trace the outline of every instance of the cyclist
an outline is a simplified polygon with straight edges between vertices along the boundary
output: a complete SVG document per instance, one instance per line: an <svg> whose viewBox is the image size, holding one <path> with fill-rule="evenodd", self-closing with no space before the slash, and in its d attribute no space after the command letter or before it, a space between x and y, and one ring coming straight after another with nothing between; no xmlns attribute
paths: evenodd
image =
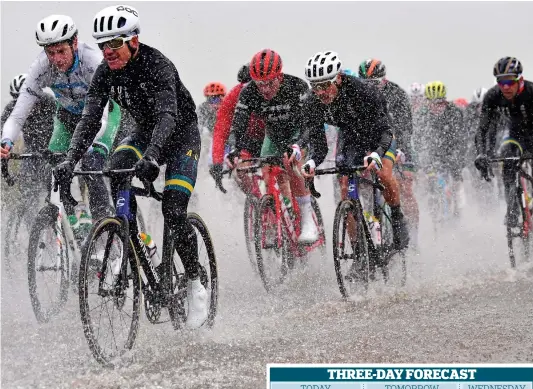
<svg viewBox="0 0 533 389"><path fill-rule="evenodd" d="M213 166L210 172L216 182L220 183L222 179L223 164L224 160L230 169L246 165L238 162L238 158L245 159L258 157L260 156L262 144L265 137L265 122L254 113L251 114L247 129L243 139L246 143L238 153L233 149L224 159L225 146L230 136L232 121L239 96L242 90L251 80L248 63L240 68L237 76L239 84L233 87L222 103L218 111L213 136L213 148L212 152ZM237 182L242 191L247 194L251 192L252 188L252 181L247 174L237 171Z"/></svg>
<svg viewBox="0 0 533 389"><path fill-rule="evenodd" d="M224 85L218 82L209 82L204 88L204 97L207 99L197 107L198 124L201 132L203 149L202 149L201 154L207 154L208 158L208 167L212 167L212 148L213 146L212 139L217 112L226 94L226 89Z"/></svg>
<svg viewBox="0 0 533 389"><path fill-rule="evenodd" d="M287 155L290 149L289 163L295 162L299 170L303 151L302 144L298 143L303 126L301 112L303 98L309 90L306 81L296 77L282 72L282 60L279 54L269 49L264 49L254 55L250 63L250 75L253 81L244 86L240 94L232 124L232 129L235 133L236 145L236 152L247 149L249 142L245 134L249 124L252 112L265 121L265 136L260 153L261 157L268 156L282 156ZM318 230L313 219L310 194L300 174L288 169L287 176L281 175L279 182L281 192L286 198L291 198L290 194L292 190L298 202L301 212L301 231L298 241L302 243L312 243L318 239ZM263 179L268 183L269 178L268 169L263 169Z"/></svg>
<svg viewBox="0 0 533 389"><path fill-rule="evenodd" d="M508 56L497 61L493 69L493 74L497 81L497 85L489 89L482 103L481 114L476 142L478 155L475 161L476 166L485 180L490 181L488 155L492 155L495 142L495 132L491 130L491 126L498 122L500 114L507 119L507 129L498 153L503 157L510 157L533 153L533 83L524 79L522 75L523 69L521 62L517 58ZM518 227L518 208L509 207L509 197L516 175L516 164L512 162L504 162L502 174L506 199L508 206L506 217L506 224L512 228ZM488 139L489 135L493 139Z"/></svg>
<svg viewBox="0 0 533 389"><path fill-rule="evenodd" d="M98 51L78 40L78 30L70 16L58 15L51 15L40 21L37 25L35 33L37 44L44 48L32 65L21 90L13 111L4 124L0 150L2 158L9 158L9 153L18 137L34 106L44 94L43 89L49 86L55 94L57 105L52 135L48 147L51 152L66 152L76 125L80 121L87 91L95 70L103 58ZM95 124L95 130L100 129L96 137L91 138L92 143L83 150L82 170L98 170L102 168L112 146L120 121L120 109L116 103L110 102ZM88 186L90 207L93 218L98 219L105 216L109 210L109 193L102 177L86 180ZM78 232L78 221L74 214L68 216L74 230ZM88 226L91 220L80 220Z"/></svg>
<svg viewBox="0 0 533 389"><path fill-rule="evenodd" d="M23 127L24 145L26 152L38 152L44 150L47 146L51 136L53 127L53 118L56 108L54 99L49 94L43 94L38 100L32 109ZM18 179L20 194L20 198L17 198L20 208L16 209L15 212L23 212L23 214L33 217L30 212L25 212L36 206L39 201L49 179L49 173L44 162L36 159L26 159L21 161ZM6 120L12 113L25 80L28 74L19 74L13 78L10 84L10 93L13 99L5 106L1 116L1 126L3 127ZM14 207L12 203L10 207Z"/></svg>
<svg viewBox="0 0 533 389"><path fill-rule="evenodd" d="M77 126L65 161L56 167L54 173L57 179L65 183L72 179L75 163L81 158L84 151L90 144L97 130L97 124L108 99L114 99L134 117L136 124L135 130L121 142L110 159L110 169L123 169L135 166L137 176L140 180L152 182L156 180L160 171L159 164L166 164L165 179L162 208L165 223L169 225L175 235L176 249L183 263L188 280L187 291L188 307L187 326L193 328L200 327L208 317L207 293L200 280L199 273L197 238L194 230L187 218L187 206L197 178L197 163L200 151L200 138L194 101L182 82L174 64L158 50L139 42L140 24L137 9L127 6L110 6L100 11L94 18L94 29L92 34L103 53L104 61L97 67L89 90L82 118ZM125 178L120 176L111 180L113 199L117 200L117 190ZM133 196L131 200L131 217L135 218L137 206ZM129 227L135 229L134 224Z"/></svg>
<svg viewBox="0 0 533 389"><path fill-rule="evenodd" d="M325 122L339 128L337 145L336 166L349 166L367 163L368 156L373 160L369 166L378 170L377 174L385 187L384 196L391 209L395 249L406 249L410 240L400 204L400 193L398 184L392 173L395 156L395 142L387 113L386 102L375 86L354 77L346 76L340 72L342 64L337 53L330 51L317 53L307 61L305 72L306 78L310 82L313 93L304 102L303 113L305 118L308 138L311 144L309 158L305 165L309 167L309 174L302 169L304 177L312 177L316 166L322 163L328 151L327 141L323 128ZM347 180L345 176L341 183L342 198L347 199Z"/></svg>
<svg viewBox="0 0 533 389"><path fill-rule="evenodd" d="M450 187L453 199L455 203L455 215L458 216L460 207L463 205L462 169L465 164L465 151L463 115L461 109L451 102L446 100L447 90L445 85L440 81L435 81L426 84L425 95L428 100L428 111L427 116L425 144L426 148L426 160L422 166L426 166L428 172L433 169L450 175L451 181Z"/></svg>
<svg viewBox="0 0 533 389"><path fill-rule="evenodd" d="M376 85L383 95L386 103L391 125L393 129L396 140L397 151L398 158L395 159L396 165L401 174L397 174L402 202L409 225L411 241L416 248L418 242L419 208L414 193L413 186L415 179L415 173L414 154L411 139L413 131L413 126L412 113L409 98L407 94L400 86L386 78L386 67L380 60L374 59L369 59L360 63L359 70L359 78L364 79Z"/></svg>

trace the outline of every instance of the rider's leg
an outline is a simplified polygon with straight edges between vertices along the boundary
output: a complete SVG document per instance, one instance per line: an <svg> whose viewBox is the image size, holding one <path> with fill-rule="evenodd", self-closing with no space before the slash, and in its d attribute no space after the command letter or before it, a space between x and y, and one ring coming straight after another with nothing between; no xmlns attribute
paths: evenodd
<svg viewBox="0 0 533 389"><path fill-rule="evenodd" d="M163 195L162 209L165 222L173 232L176 250L182 261L188 281L187 291L188 307L188 312L186 325L191 328L198 328L207 320L208 312L208 297L207 292L200 279L199 269L197 236L193 227L187 217L187 207L196 182L198 163L201 149L199 132L191 129L191 138L185 144L168 146L161 155L169 155L166 159L167 165L165 176L165 185Z"/></svg>
<svg viewBox="0 0 533 389"><path fill-rule="evenodd" d="M382 159L382 169L377 172L379 178L385 189L383 195L391 210L391 214L394 245L396 249L403 249L408 247L409 241L409 235L405 219L401 210L400 201L400 192L398 183L392 174L396 153L395 140L393 140L391 146Z"/></svg>
<svg viewBox="0 0 533 389"><path fill-rule="evenodd" d="M515 196L514 190L514 186L516 178L516 163L512 162L503 162L502 176L507 206L506 221L507 225L513 227L517 225L518 221L518 214L519 210L515 200L510 196ZM499 150L499 155L502 157L517 157L521 155L523 150L521 145L516 139L508 138L503 140L502 144Z"/></svg>
<svg viewBox="0 0 533 389"><path fill-rule="evenodd" d="M102 120L102 126L100 131L97 135L90 150L82 157L81 168L86 171L103 169L108 156L112 149L114 141L120 125L121 114L120 107L112 100L110 100L106 116ZM108 189L103 177L99 176L89 178L85 180L88 188L89 196L89 204L92 216L94 220L98 220L108 215L110 207L109 194Z"/></svg>

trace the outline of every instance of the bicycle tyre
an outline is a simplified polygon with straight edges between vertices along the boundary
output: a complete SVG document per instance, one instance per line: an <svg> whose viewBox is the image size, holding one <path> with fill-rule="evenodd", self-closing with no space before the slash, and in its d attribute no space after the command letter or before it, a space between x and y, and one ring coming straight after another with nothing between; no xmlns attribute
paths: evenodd
<svg viewBox="0 0 533 389"><path fill-rule="evenodd" d="M244 209L244 226L245 242L249 260L253 270L257 275L258 271L257 262L256 258L254 226L255 213L258 208L259 201L256 197L248 195L245 200Z"/></svg>
<svg viewBox="0 0 533 389"><path fill-rule="evenodd" d="M114 217L106 217L99 220L92 228L87 239L87 243L82 253L79 274L79 299L81 318L84 333L90 349L95 359L101 364L107 367L113 367L112 361L116 356L106 356L103 351L96 337L89 305L89 267L91 263L91 250L99 236L106 232L113 234L119 238L123 245L125 239L121 220ZM141 278L139 270L140 266L139 260L134 250L129 236L127 241L129 248L123 250L122 257L122 261L125 261L124 255L127 251L129 265L128 284L131 279L133 286L132 306L131 321L127 338L124 344L119 351L120 355L133 347L138 332L141 302ZM113 295L113 298L116 302L117 297Z"/></svg>
<svg viewBox="0 0 533 389"><path fill-rule="evenodd" d="M278 252L276 254L281 256L281 260L280 275L277 279L274 285L270 281L267 276L265 268L265 259L262 252L263 236L263 214L270 211L276 216L275 201L272 195L268 194L262 197L259 203L258 210L255 214L254 230L256 257L260 277L267 292L271 291L273 286L281 284L287 276L290 258L290 254L288 251L288 243L285 228L281 228L282 233L281 242L278 242L278 238L276 233L276 244L281 246L273 249Z"/></svg>
<svg viewBox="0 0 533 389"><path fill-rule="evenodd" d="M320 252L323 259L326 260L327 258L327 243L325 229L324 225L323 218L318 202L315 198L311 196L311 203L313 211L316 216L316 221L319 233L319 239L323 242L320 248Z"/></svg>
<svg viewBox="0 0 533 389"><path fill-rule="evenodd" d="M204 242L208 257L209 264L209 276L204 267L200 264L200 277L202 284L210 294L210 302L207 320L204 325L210 328L214 325L214 321L217 313L218 301L218 269L214 247L208 228L202 218L197 213L191 212L186 215L188 220L197 231ZM177 304L180 297L174 294L176 283L182 283L177 285L180 290L186 287L186 279L179 276L178 270L175 268L172 254L167 262L167 266L170 266L170 272L166 282L170 282L168 292L173 294L169 297L167 306L169 311L169 315L174 328L177 329L181 328L182 324L186 319L186 313L182 312L182 304ZM200 244L198 249L200 254L201 249ZM174 246L174 240L172 239L172 246ZM175 249L170 252L174 253ZM172 275L176 276L175 280Z"/></svg>
<svg viewBox="0 0 533 389"><path fill-rule="evenodd" d="M359 264L361 269L360 274L366 291L367 290L370 278L370 250L368 238L370 239L368 227L364 219L363 212L360 204L351 200L343 200L338 205L336 209L333 226L333 238L332 236L334 266L338 285L342 297L346 300L349 296L345 282L345 277L342 273L341 265L341 261L348 258L343 251L346 245L344 240L347 231L347 218L351 213L355 220L357 232L357 236L355 242L348 242L353 249L352 258L355 264L356 258L356 251L363 254L368 259ZM339 233L342 228L342 241L339 240Z"/></svg>
<svg viewBox="0 0 533 389"><path fill-rule="evenodd" d="M4 247L3 251L5 268L8 275L11 276L14 274L14 270L12 266L11 259L14 249L13 251L12 245L14 245L18 237L18 233L21 225L23 216L18 212L12 212L8 219L6 230L3 243Z"/></svg>
<svg viewBox="0 0 533 389"><path fill-rule="evenodd" d="M28 250L28 282L30 298L33 310L37 320L42 323L46 323L61 310L67 301L69 284L69 259L67 238L65 232L58 221L58 217L59 209L54 205L47 205L39 211L31 229ZM63 244L59 243L60 276L59 287L59 292L56 301L49 310L44 310L37 292L37 276L38 270L36 264L39 249L44 249L44 242L40 242L40 234L49 227L53 228L55 234L57 234L57 228L58 224L61 228L60 234Z"/></svg>

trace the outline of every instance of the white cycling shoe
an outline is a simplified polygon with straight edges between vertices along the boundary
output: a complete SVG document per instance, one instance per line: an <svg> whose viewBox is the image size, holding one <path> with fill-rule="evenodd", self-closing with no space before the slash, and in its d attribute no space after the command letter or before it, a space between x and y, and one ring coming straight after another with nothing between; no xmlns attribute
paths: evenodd
<svg viewBox="0 0 533 389"><path fill-rule="evenodd" d="M199 277L192 280L188 280L187 289L188 315L187 313L186 327L190 329L196 329L201 327L206 321L208 317L208 296L206 290L202 284Z"/></svg>
<svg viewBox="0 0 533 389"><path fill-rule="evenodd" d="M301 205L300 209L301 215L301 232L298 238L298 243L309 244L314 243L318 238L318 230L312 214L312 207L310 202Z"/></svg>

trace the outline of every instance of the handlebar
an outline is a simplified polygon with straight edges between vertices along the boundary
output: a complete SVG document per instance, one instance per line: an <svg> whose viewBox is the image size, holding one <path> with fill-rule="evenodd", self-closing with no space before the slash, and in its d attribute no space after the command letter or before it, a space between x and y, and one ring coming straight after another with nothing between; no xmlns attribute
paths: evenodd
<svg viewBox="0 0 533 389"><path fill-rule="evenodd" d="M95 176L114 177L124 175L133 177L135 174L135 168L131 168L129 169L116 169L114 170L106 169L99 171L83 171L75 170L73 175L86 176ZM162 193L155 190L154 184L143 180L144 188L135 186L131 186L134 196L141 196L153 198L158 201L162 201L163 197ZM79 203L72 197L70 190L70 185L60 186L59 182L56 179L54 187L54 191L60 190L61 201L71 206L75 206Z"/></svg>
<svg viewBox="0 0 533 389"><path fill-rule="evenodd" d="M315 170L315 176L335 174L346 175L356 174L365 170L369 167L362 165L361 166L349 167L341 167L318 169ZM316 198L320 198L321 194L316 190L314 183L314 178L305 180L308 186L312 196ZM382 184L361 178L360 180L368 183L382 191L385 189ZM309 172L309 166L305 166L306 172Z"/></svg>
<svg viewBox="0 0 533 389"><path fill-rule="evenodd" d="M520 163L527 160L533 160L533 156L527 156L525 157L506 157L492 158L488 159L489 164L490 163L507 162L515 162Z"/></svg>
<svg viewBox="0 0 533 389"><path fill-rule="evenodd" d="M38 159L43 159L49 162L54 163L58 163L67 155L64 153L58 153L52 152L48 150L44 150L40 152L26 153L18 153L20 154L10 153L10 154L8 159L1 159L1 168L2 178L6 180L8 186L13 186L16 180L10 175L8 167L8 161L11 160Z"/></svg>

